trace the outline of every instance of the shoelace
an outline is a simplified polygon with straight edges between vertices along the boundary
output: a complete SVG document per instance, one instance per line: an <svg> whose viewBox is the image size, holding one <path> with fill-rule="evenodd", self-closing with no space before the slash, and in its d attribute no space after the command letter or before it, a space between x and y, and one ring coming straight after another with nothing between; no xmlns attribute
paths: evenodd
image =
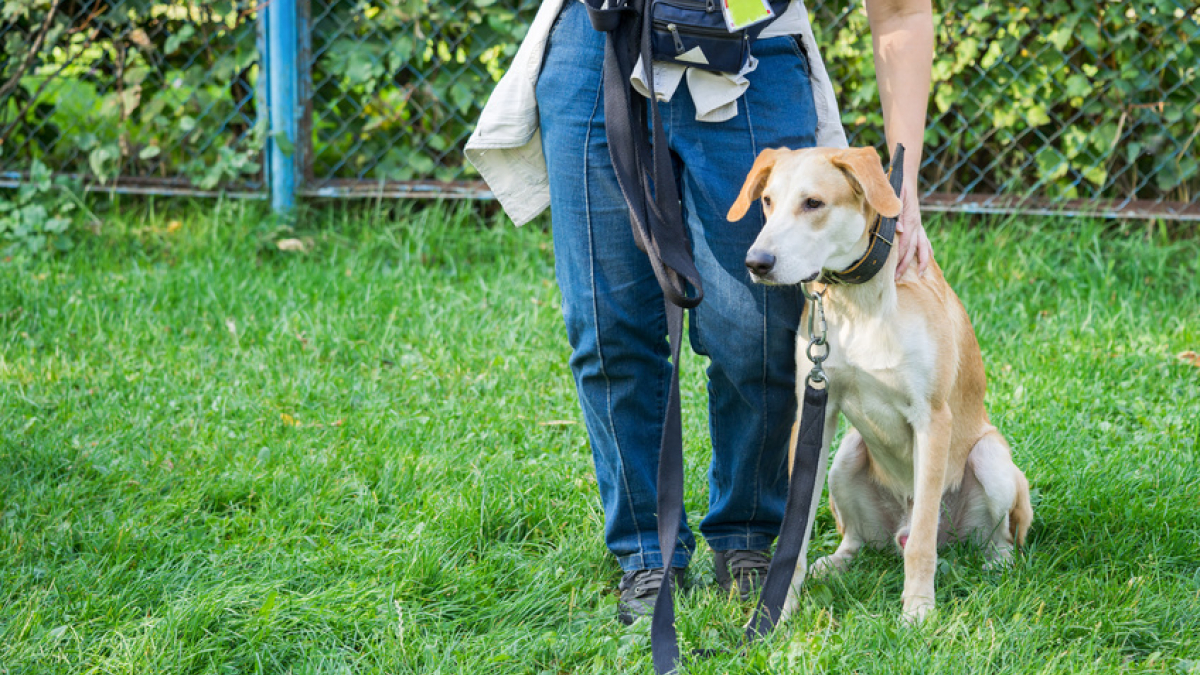
<svg viewBox="0 0 1200 675"><path fill-rule="evenodd" d="M765 551L753 550L736 550L730 552L727 559L731 575L741 575L751 571L765 574L770 565L770 559Z"/></svg>
<svg viewBox="0 0 1200 675"><path fill-rule="evenodd" d="M640 570L632 572L627 575L628 587L631 587L636 597L641 597L650 593L657 593L661 587L664 574L664 570L661 568L654 569Z"/></svg>

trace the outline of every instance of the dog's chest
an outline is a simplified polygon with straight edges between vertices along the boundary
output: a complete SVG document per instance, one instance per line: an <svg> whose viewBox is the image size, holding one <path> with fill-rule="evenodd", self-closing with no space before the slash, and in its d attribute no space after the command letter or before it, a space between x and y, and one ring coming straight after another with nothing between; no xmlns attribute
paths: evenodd
<svg viewBox="0 0 1200 675"><path fill-rule="evenodd" d="M830 317L829 335L830 351L825 367L831 384L831 399L863 437L877 466L901 484L910 484L912 479L913 424L928 417L928 391L931 385L932 359L920 326L877 320L850 322Z"/></svg>

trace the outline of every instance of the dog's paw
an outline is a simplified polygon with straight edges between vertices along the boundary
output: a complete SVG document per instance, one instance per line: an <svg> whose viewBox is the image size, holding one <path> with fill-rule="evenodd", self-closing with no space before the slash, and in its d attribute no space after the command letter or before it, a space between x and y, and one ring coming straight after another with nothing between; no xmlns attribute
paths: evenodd
<svg viewBox="0 0 1200 675"><path fill-rule="evenodd" d="M991 572L995 571L999 572L1006 571L1012 567L1014 563L1013 547L1010 545L1005 547L992 547L985 553L987 560L982 567L983 571Z"/></svg>
<svg viewBox="0 0 1200 675"><path fill-rule="evenodd" d="M849 558L840 557L835 554L827 556L821 557L812 564L809 569L810 577L817 578L845 571L849 565Z"/></svg>
<svg viewBox="0 0 1200 675"><path fill-rule="evenodd" d="M904 607L901 617L901 621L906 625L914 627L918 626L924 623L934 610L934 603L928 599L924 598L917 598L904 600Z"/></svg>

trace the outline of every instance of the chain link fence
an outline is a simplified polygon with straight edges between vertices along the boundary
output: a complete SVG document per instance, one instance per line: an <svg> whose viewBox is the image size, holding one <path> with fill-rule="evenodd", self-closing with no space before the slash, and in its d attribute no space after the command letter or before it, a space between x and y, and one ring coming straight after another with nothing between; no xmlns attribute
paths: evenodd
<svg viewBox="0 0 1200 675"><path fill-rule="evenodd" d="M264 98L262 5L248 0L0 0L0 185L17 185L36 166L77 177L93 189L265 195L264 147L274 142L298 147L297 192L311 196L487 195L460 151L488 94L514 54L539 0L480 0L434 3L427 0L269 0L300 6L303 46L289 76L298 77L305 115L294 139L268 127ZM1173 0L1083 3L1055 0L1026 4L949 0L938 5L934 84L922 185L930 208L987 211L1067 211L1200 219L1200 5ZM883 145L869 34L861 3L811 2L814 27L838 94L852 143Z"/></svg>
<svg viewBox="0 0 1200 675"><path fill-rule="evenodd" d="M114 3L101 0L2 0L0 36L0 178L15 183L37 163L57 173L74 175L98 186L190 191L255 191L262 188L260 157L265 126L258 122L254 82L258 59L253 5L249 2L169 3L130 0Z"/></svg>

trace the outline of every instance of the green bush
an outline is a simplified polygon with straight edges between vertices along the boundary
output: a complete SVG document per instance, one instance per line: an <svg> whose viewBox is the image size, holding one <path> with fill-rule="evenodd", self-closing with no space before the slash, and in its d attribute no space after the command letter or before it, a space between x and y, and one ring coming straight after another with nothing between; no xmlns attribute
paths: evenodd
<svg viewBox="0 0 1200 675"><path fill-rule="evenodd" d="M65 176L52 177L49 169L39 161L34 160L28 177L15 192L0 192L0 255L7 257L15 255L38 254L54 251L65 251L73 248L75 231L82 220L78 213L85 213L91 225L98 226L99 222L76 193L78 187Z"/></svg>
<svg viewBox="0 0 1200 675"><path fill-rule="evenodd" d="M0 172L26 172L38 160L60 173L76 173L103 184L134 177L149 181L183 183L208 190L262 182L259 162L266 128L257 122L253 94L258 71L252 0L197 2L185 0L119 0L0 0L0 131Z"/></svg>
<svg viewBox="0 0 1200 675"><path fill-rule="evenodd" d="M1030 191L1061 198L1088 197L1195 200L1200 183L1197 134L1200 130L1200 8L1167 1L1076 3L1059 0L1022 4L957 0L936 5L937 32L924 185L934 191L1023 194ZM826 2L818 6L813 22L833 80L840 88L843 120L857 142L882 146L882 124L866 17L860 10L839 14L840 3Z"/></svg>
<svg viewBox="0 0 1200 675"><path fill-rule="evenodd" d="M1171 2L1073 4L1063 0L1025 5L959 1L937 5L937 36L924 183L930 191L1022 194L1033 192L1056 198L1095 197L1192 201L1200 184L1200 154L1196 151L1200 119L1200 9L1185 9ZM394 1L378 5L333 2L315 28L317 101L337 101L315 132L318 176L451 180L474 175L460 150L493 86L509 63L538 3L520 0L486 0L454 6L422 0ZM855 143L883 146L882 125L868 25L862 8L828 1L813 3L813 23L843 110L843 120Z"/></svg>
<svg viewBox="0 0 1200 675"><path fill-rule="evenodd" d="M475 0L453 4L423 0L387 0L375 3L314 0L313 67L315 177L403 180L431 179L452 180L475 176L473 170L462 159L461 150L492 88L516 52L539 3L535 0Z"/></svg>

